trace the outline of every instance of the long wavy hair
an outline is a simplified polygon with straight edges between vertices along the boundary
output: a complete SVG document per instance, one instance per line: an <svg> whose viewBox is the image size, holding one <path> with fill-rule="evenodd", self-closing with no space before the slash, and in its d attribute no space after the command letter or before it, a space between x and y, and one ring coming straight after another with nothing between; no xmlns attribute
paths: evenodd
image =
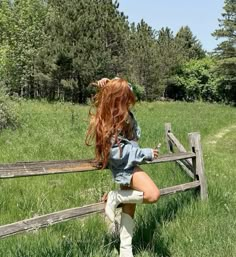
<svg viewBox="0 0 236 257"><path fill-rule="evenodd" d="M93 99L93 103L89 113L90 115L90 122L85 141L87 145L91 145L91 143L95 138L95 147L96 161L103 166L101 168L105 168L108 162L109 155L110 149L112 145L112 141L119 144L118 135L120 134L125 135L128 130L127 125L127 121L129 113L129 108L135 104L135 97L126 80L118 78L120 79L113 79L107 82L103 87L99 88L99 90Z"/></svg>

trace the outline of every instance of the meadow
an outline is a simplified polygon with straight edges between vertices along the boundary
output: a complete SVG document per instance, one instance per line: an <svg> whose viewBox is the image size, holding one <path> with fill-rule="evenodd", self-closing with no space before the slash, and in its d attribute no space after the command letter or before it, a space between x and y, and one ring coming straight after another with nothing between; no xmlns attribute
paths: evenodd
<svg viewBox="0 0 236 257"><path fill-rule="evenodd" d="M209 197L208 201L201 201L197 192L190 191L161 198L157 204L151 205L138 205L135 219L136 227L133 242L135 257L236 257L236 175L236 108L219 104L174 102L141 102L136 105L134 112L142 129L142 136L139 143L143 147L155 147L158 142L162 142L161 153L166 153L164 129L165 122L170 122L174 133L188 150L187 133L196 131L200 132L204 157L205 169L208 185ZM48 103L44 101L30 101L20 100L15 103L19 118L19 127L14 130L8 129L0 132L0 163L10 163L20 161L85 159L94 158L93 148L85 146L84 142L88 121L89 106L75 105L68 103ZM56 175L0 180L0 225L68 208L72 208L99 201L103 193L117 187L112 181L110 171L104 171ZM118 256L119 238L108 232L106 220L102 214L96 214L83 219L77 219L52 226L45 229L14 236L0 240L0 257L113 257ZM153 179L160 188L190 181L175 163L151 165L143 167Z"/></svg>

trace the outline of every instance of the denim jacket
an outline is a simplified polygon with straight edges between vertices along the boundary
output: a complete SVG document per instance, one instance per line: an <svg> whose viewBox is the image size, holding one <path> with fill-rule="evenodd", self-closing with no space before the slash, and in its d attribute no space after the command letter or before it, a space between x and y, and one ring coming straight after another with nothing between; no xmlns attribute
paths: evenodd
<svg viewBox="0 0 236 257"><path fill-rule="evenodd" d="M114 142L111 148L108 162L108 166L111 170L113 175L114 180L118 183L123 184L128 184L130 183L126 180L130 180L135 166L141 163L145 160L153 160L153 150L150 148L140 148L137 142L141 135L141 130L132 112L129 112L129 121L133 131L133 139L129 140L121 135L117 136L120 142L119 144Z"/></svg>

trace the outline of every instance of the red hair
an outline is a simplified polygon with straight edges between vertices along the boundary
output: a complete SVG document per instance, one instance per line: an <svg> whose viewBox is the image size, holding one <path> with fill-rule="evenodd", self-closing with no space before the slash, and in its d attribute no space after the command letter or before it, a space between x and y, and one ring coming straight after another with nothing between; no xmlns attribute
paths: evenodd
<svg viewBox="0 0 236 257"><path fill-rule="evenodd" d="M118 140L118 134L126 134L125 131L128 128L126 123L128 116L129 108L135 104L135 97L126 80L118 78L108 81L105 86L101 87L98 92L94 97L93 105L90 111L90 124L87 132L86 139L86 144L89 145L91 141L95 139L95 146L96 160L100 163L102 163L102 168L106 167L108 161L110 149L112 145L112 138L114 137L116 143ZM92 111L93 106L97 110L93 115Z"/></svg>

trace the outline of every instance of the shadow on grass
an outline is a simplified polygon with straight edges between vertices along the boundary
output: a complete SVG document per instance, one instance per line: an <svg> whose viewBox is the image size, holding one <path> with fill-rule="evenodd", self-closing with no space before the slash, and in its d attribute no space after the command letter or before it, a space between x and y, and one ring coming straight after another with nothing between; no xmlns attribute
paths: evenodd
<svg viewBox="0 0 236 257"><path fill-rule="evenodd" d="M192 201L197 197L196 192L192 191L187 193L180 193L159 201L165 201L158 204L154 204L150 206L142 206L143 210L142 212L137 211L135 219L135 231L133 239L133 251L135 256L140 252L144 251L147 252L152 253L152 256L167 257L171 257L170 246L171 243L174 239L170 237L166 237L166 235L162 235L163 226L168 223L172 221L176 218L178 212L185 207ZM115 247L119 252L119 240L118 235L114 236L107 236L105 241L111 251Z"/></svg>

